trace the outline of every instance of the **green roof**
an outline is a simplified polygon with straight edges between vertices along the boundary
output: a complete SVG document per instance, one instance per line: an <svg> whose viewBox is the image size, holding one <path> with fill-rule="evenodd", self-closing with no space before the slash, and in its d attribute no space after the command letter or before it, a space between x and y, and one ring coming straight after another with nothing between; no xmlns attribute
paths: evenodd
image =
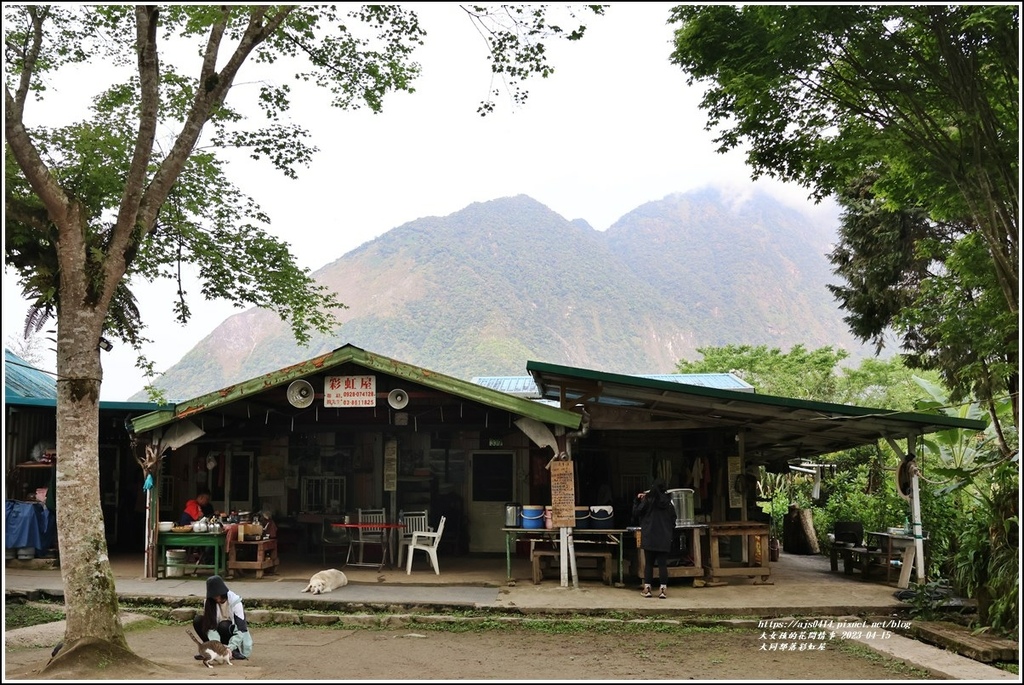
<svg viewBox="0 0 1024 685"><path fill-rule="evenodd" d="M136 433L146 432L185 418L197 415L258 396L269 390L347 363L351 363L369 370L413 382L435 390L545 423L576 429L580 427L581 417L578 413L511 395L367 351L351 345L345 345L328 353L198 397L177 403L172 410L158 411L138 417L132 421Z"/></svg>

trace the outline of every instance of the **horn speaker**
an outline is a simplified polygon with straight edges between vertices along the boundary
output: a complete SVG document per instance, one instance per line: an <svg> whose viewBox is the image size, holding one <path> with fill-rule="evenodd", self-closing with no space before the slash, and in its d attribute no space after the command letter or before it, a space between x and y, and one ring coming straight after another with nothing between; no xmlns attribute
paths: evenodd
<svg viewBox="0 0 1024 685"><path fill-rule="evenodd" d="M293 381L288 387L287 392L287 399L290 404L297 408L305 408L311 405L315 396L314 388L308 381L301 379Z"/></svg>
<svg viewBox="0 0 1024 685"><path fill-rule="evenodd" d="M396 410L400 410L407 406L409 398L407 392L401 389L394 389L388 393L388 402L391 407Z"/></svg>

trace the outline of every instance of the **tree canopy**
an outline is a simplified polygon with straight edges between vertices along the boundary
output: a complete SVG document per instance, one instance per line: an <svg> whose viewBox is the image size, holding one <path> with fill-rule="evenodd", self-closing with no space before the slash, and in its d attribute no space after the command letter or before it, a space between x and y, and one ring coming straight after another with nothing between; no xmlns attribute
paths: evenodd
<svg viewBox="0 0 1024 685"><path fill-rule="evenodd" d="M848 205L847 229L832 261L848 285L837 290L855 333L880 345L887 329L900 334L910 364L940 370L955 398L973 392L991 405L1008 393L1017 405L1019 369L1016 347L1007 345L1019 338L1019 7L1008 5L685 5L672 8L672 21L680 23L671 60L707 89L701 102L722 151L745 147L754 178L764 174L805 185L815 197L871 195L872 207ZM881 232L877 211L917 214L912 230ZM953 331L967 310L956 302L967 297L971 322L960 334ZM886 256L876 238L897 249ZM979 339L978 328L987 317L989 331ZM972 337L977 346L968 354L962 348ZM870 210L875 218L856 214ZM1012 422L1019 426L1018 407Z"/></svg>

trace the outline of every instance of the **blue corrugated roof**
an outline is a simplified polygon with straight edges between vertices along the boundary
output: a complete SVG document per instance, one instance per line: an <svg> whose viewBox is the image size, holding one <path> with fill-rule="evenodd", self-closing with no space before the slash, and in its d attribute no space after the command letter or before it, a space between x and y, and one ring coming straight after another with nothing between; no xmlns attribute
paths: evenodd
<svg viewBox="0 0 1024 685"><path fill-rule="evenodd" d="M5 348L4 380L5 384L4 404L55 408L57 397L55 374L45 372L33 366L9 350ZM143 412L154 411L162 406L151 402L114 402L101 400L99 404L100 409L106 411L136 411Z"/></svg>
<svg viewBox="0 0 1024 685"><path fill-rule="evenodd" d="M12 400L31 399L56 400L57 393L55 377L34 367L9 350L5 349L5 366L4 370L5 392L5 402L9 403Z"/></svg>
<svg viewBox="0 0 1024 685"><path fill-rule="evenodd" d="M635 377L721 389L754 392L755 388L732 373L697 373L695 374L656 374L650 375L636 374ZM472 382L488 388L521 397L533 399L538 399L542 396L532 376L492 376L490 377L472 377Z"/></svg>

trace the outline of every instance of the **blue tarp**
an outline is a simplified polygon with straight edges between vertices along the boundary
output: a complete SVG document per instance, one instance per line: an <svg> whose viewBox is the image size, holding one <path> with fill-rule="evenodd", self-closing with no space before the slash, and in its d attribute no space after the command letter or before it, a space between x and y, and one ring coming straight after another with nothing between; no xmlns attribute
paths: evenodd
<svg viewBox="0 0 1024 685"><path fill-rule="evenodd" d="M49 549L52 537L51 524L51 514L41 503L23 502L12 500L6 500L5 511L5 548L23 548L30 547L43 552Z"/></svg>

